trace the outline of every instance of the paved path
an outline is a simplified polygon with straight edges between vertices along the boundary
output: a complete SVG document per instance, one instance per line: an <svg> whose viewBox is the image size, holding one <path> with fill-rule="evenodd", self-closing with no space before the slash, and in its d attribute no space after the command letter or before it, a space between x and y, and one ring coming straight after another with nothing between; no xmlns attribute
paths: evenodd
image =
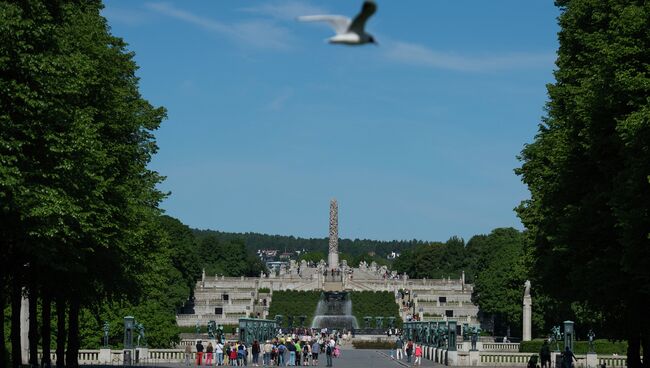
<svg viewBox="0 0 650 368"><path fill-rule="evenodd" d="M333 359L333 368L402 368L413 367L412 363L407 365L406 359L401 361L391 360L387 351L364 349L341 350L341 357ZM195 364L189 367L182 364L160 364L152 365L147 364L137 367L149 367L147 368L160 367L199 368ZM436 367L440 368L445 367L422 358L422 367ZM326 363L325 356L321 354L319 361L319 368L326 368ZM249 364L247 368L257 368ZM207 368L204 364L201 368ZM310 368L314 368L317 366L310 366ZM103 367L110 367L108 366L100 366Z"/></svg>
<svg viewBox="0 0 650 368"><path fill-rule="evenodd" d="M409 368L413 367L413 363L407 364L405 359L399 361L390 359L387 350L353 349L348 350L342 350L340 358L334 358L333 363L333 368ZM183 364L145 364L132 367L137 368L169 368L173 367L178 368L209 368L204 365L198 367L196 365L186 366ZM435 363L426 359L422 359L422 367L435 368L448 368L443 365ZM99 367L112 368L116 367L125 368L125 366L96 365L83 367ZM322 359L319 359L319 368L325 368L326 359L321 355ZM247 368L258 368L249 364ZM453 367L456 368L477 368L475 367ZM499 366L499 368L510 368L503 366ZM231 368L228 366L221 366L224 368ZM310 368L314 368L317 366L310 366ZM270 368L280 368L274 366ZM520 367L511 367L514 368L522 368Z"/></svg>

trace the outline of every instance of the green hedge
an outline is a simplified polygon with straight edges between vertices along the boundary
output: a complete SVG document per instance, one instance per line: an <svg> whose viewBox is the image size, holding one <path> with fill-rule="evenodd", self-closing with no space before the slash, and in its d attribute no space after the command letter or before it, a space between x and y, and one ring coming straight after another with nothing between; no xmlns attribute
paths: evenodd
<svg viewBox="0 0 650 368"><path fill-rule="evenodd" d="M595 351L599 354L617 354L625 356L627 353L627 341L611 341L604 339L596 339L594 342ZM544 339L536 339L531 341L521 342L519 350L520 352L531 353L539 353L543 344ZM588 351L588 341L576 341L574 344L574 354L586 354ZM555 343L550 344L551 351L555 350ZM559 342L560 349L563 349L563 342Z"/></svg>
<svg viewBox="0 0 650 368"><path fill-rule="evenodd" d="M263 287L265 288L260 288L258 289L258 293L270 293L270 288Z"/></svg>
<svg viewBox="0 0 650 368"><path fill-rule="evenodd" d="M355 349L378 349L382 350L393 349L395 346L395 342L377 340L367 341L360 341L352 340L352 344Z"/></svg>
<svg viewBox="0 0 650 368"><path fill-rule="evenodd" d="M395 317L395 326L401 328L402 326L402 321L399 314L399 308L392 292L384 291L375 292L373 291L363 291L359 292L351 292L350 296L352 303L352 314L356 317L359 327L363 328L364 324L364 317L369 316L373 317L371 326L375 327L374 317L383 316L385 329L388 325L387 317Z"/></svg>
<svg viewBox="0 0 650 368"><path fill-rule="evenodd" d="M288 327L288 316L294 316L293 326L298 328L299 322L299 316L306 315L305 326L310 327L321 293L320 291L288 291L274 291L269 309L268 319L274 319L276 315L283 315L282 327Z"/></svg>

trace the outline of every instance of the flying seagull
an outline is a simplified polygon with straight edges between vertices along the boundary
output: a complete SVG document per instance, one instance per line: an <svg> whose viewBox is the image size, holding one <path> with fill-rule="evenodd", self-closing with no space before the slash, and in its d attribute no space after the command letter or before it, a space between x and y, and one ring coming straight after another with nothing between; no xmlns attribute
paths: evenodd
<svg viewBox="0 0 650 368"><path fill-rule="evenodd" d="M359 14L352 20L347 17L339 15L318 15L302 16L298 17L298 21L309 22L313 22L320 21L329 23L337 34L328 39L329 43L337 44L356 45L360 45L368 43L376 43L373 36L364 31L366 21L377 11L377 5L372 1L365 1Z"/></svg>

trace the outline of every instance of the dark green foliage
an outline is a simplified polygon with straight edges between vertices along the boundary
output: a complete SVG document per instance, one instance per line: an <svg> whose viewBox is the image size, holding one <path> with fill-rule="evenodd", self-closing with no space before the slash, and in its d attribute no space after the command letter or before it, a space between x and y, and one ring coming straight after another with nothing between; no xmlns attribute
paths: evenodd
<svg viewBox="0 0 650 368"><path fill-rule="evenodd" d="M386 291L356 291L350 293L350 298L352 302L352 313L357 320L359 327L364 327L364 317L369 316L373 317L371 327L375 327L374 317L380 317L384 317L384 326L388 327L388 317L395 317L395 327L402 327L402 321L399 312L399 308L397 304L393 293Z"/></svg>
<svg viewBox="0 0 650 368"><path fill-rule="evenodd" d="M207 275L244 276L259 276L261 271L267 271L264 263L259 260L252 252L248 251L242 240L236 239L225 241L219 240L218 237L210 235L202 238L199 243L198 253L199 265L205 269Z"/></svg>
<svg viewBox="0 0 650 368"><path fill-rule="evenodd" d="M526 256L525 235L515 229L508 228L494 230L488 235L482 235L473 237L468 244L467 249L473 267L474 277L474 285L473 302L479 305L483 313L497 316L497 324L493 332L497 335L505 335L508 326L512 327L521 326L521 305L524 286L524 282L530 277L529 262Z"/></svg>
<svg viewBox="0 0 650 368"><path fill-rule="evenodd" d="M193 230L198 238L202 238L208 236L214 236L221 241L227 242L235 240L242 240L248 248L254 251L261 249L276 249L282 251L286 250L288 251L305 250L308 252L323 252L324 249L328 249L328 238L302 238L291 236L271 235L255 233L232 233L209 230ZM403 241L380 241L364 239L339 239L339 252L349 254L353 257L373 252L383 258L393 251L399 252L417 245L425 244L425 242L417 240Z"/></svg>
<svg viewBox="0 0 650 368"><path fill-rule="evenodd" d="M319 260L323 260L327 261L327 256L324 251L309 251L311 252L306 252L301 254L298 258L299 261L304 260L308 262L312 262L314 264L318 264Z"/></svg>
<svg viewBox="0 0 650 368"><path fill-rule="evenodd" d="M459 278L463 269L467 270L468 264L466 260L465 244L463 240L456 237L451 237L446 243L437 242L422 244L405 250L398 259L394 262L393 267L399 274L406 272L412 278L441 278L445 277Z"/></svg>
<svg viewBox="0 0 650 368"><path fill-rule="evenodd" d="M535 248L535 267L542 290L566 305L578 301L585 308L601 315L604 326L611 337L629 339L628 363L630 367L640 367L639 352L640 342L649 343L650 319L647 310L650 300L650 237L650 185L648 178L650 167L650 75L650 7L647 1L589 0L557 1L561 8L558 57L555 83L548 85L547 113L533 142L524 148L521 155L522 165L517 171L530 191L531 197L518 208L519 217L528 229Z"/></svg>
<svg viewBox="0 0 650 368"><path fill-rule="evenodd" d="M321 293L320 291L295 291L288 290L284 291L273 291L272 300L269 309L269 318L274 319L276 315L283 315L283 327L288 327L288 316L294 316L293 327L298 327L299 321L298 317L302 315L306 316L305 323L307 327L310 327Z"/></svg>
<svg viewBox="0 0 650 368"><path fill-rule="evenodd" d="M17 289L27 286L35 303L41 292L46 291L73 307L68 313L67 365L75 366L79 341L77 305L90 307L102 301L140 294L142 288L136 275L143 271L144 254L155 252L157 243L148 241L159 201L164 197L155 187L163 178L146 167L157 150L152 131L156 129L166 114L163 108L155 108L139 95L134 58L122 40L110 35L105 19L100 16L101 2L43 1L16 2L0 1L0 239L3 251L0 257L0 281ZM30 350L36 352L37 336L31 336ZM12 342L17 348L20 343L15 337ZM12 326L15 334L18 327L15 322ZM21 295L13 294L16 301Z"/></svg>

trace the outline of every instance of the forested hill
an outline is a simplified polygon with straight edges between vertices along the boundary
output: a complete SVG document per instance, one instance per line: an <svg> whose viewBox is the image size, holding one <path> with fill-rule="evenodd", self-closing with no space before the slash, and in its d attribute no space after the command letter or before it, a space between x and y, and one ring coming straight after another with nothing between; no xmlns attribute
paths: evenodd
<svg viewBox="0 0 650 368"><path fill-rule="evenodd" d="M291 236L273 235L254 233L234 233L211 230L205 230L193 229L194 235L199 239L209 236L213 236L219 239L220 242L231 242L235 240L243 241L248 249L255 251L261 249L276 249L280 251L288 250L286 251L304 250L308 252L326 252L328 248L328 238L303 238ZM379 256L384 257L394 251L400 253L407 249L411 249L419 245L429 244L420 240L403 240L383 241L363 239L341 239L339 242L339 251L353 256L357 256L373 252Z"/></svg>

